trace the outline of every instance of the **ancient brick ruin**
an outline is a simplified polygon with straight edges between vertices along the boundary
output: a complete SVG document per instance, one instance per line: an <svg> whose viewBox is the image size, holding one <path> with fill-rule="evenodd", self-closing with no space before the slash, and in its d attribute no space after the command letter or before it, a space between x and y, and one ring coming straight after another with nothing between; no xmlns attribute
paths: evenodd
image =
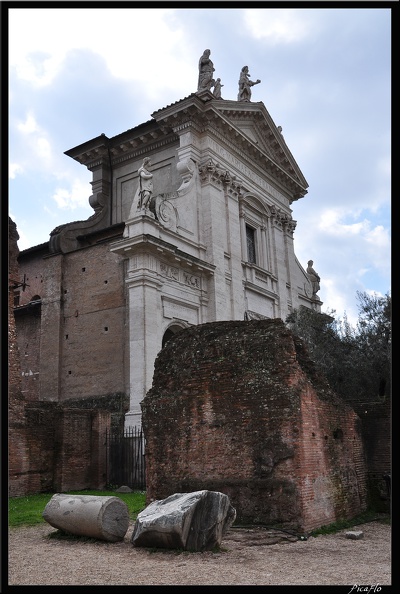
<svg viewBox="0 0 400 594"><path fill-rule="evenodd" d="M9 421L8 450L9 496L20 496L34 493L91 488L104 488L106 480L105 465L104 433L111 423L111 410L101 410L101 400L94 404L89 398L80 403L71 401L65 406L57 402L39 401L39 389L24 390L30 381L32 386L36 378L34 374L25 376L21 370L21 356L26 356L26 351L21 351L18 344L18 330L14 312L14 289L21 281L17 258L19 252L17 242L19 237L15 223L9 218L9 292L8 315L9 370L8 401ZM29 325L30 331L25 333L25 340L29 340L31 361L38 358L40 345L40 334L39 325L35 322L37 309L40 322L40 304L33 303L26 316L30 321Z"/></svg>
<svg viewBox="0 0 400 594"><path fill-rule="evenodd" d="M206 489L226 493L237 511L238 522L246 524L260 523L308 531L344 518L350 518L365 510L367 504L366 473L360 419L352 409L331 391L324 378L317 373L302 342L291 334L281 319L216 322L192 327L178 332L167 344L156 359L153 386L142 403L143 425L146 437L147 502L165 498L173 493Z"/></svg>

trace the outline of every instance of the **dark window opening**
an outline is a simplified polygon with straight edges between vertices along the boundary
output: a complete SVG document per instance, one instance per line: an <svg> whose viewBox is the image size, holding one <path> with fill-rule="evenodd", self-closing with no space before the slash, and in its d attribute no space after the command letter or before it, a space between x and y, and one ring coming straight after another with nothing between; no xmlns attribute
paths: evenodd
<svg viewBox="0 0 400 594"><path fill-rule="evenodd" d="M247 258L249 263L256 263L256 255L255 234L255 230L252 228L246 225L246 230L247 252Z"/></svg>
<svg viewBox="0 0 400 594"><path fill-rule="evenodd" d="M168 328L164 334L162 341L162 347L164 347L167 342L174 336L174 334L176 333L169 329Z"/></svg>

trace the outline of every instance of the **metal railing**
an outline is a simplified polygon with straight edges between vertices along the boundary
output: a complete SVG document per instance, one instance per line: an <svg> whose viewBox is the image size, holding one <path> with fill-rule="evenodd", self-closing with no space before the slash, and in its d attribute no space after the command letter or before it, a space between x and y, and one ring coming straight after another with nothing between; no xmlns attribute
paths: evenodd
<svg viewBox="0 0 400 594"><path fill-rule="evenodd" d="M114 487L127 486L134 490L139 490L144 491L146 487L145 474L145 439L142 429L131 427L123 431L109 430L106 431L106 464L107 484Z"/></svg>

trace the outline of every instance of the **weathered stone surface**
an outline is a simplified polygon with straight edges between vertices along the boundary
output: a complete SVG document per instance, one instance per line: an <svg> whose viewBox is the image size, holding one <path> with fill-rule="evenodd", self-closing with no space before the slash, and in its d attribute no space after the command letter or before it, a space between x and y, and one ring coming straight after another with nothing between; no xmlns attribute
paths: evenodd
<svg viewBox="0 0 400 594"><path fill-rule="evenodd" d="M162 499L175 492L193 492L204 489L226 494L235 508L239 523L282 527L299 533L308 533L324 525L353 517L365 510L367 503L365 460L360 420L354 411L334 393L309 356L305 343L293 334L279 318L244 321L220 321L186 328L175 334L158 353L154 369L153 386L141 403L143 415L143 428L146 439L146 503Z"/></svg>
<svg viewBox="0 0 400 594"><path fill-rule="evenodd" d="M364 535L362 531L349 531L345 533L346 538L351 539L357 540L362 539Z"/></svg>
<svg viewBox="0 0 400 594"><path fill-rule="evenodd" d="M129 511L126 503L117 497L109 496L75 495L55 494L45 507L42 516L51 526L69 533L114 542L123 540L129 526Z"/></svg>
<svg viewBox="0 0 400 594"><path fill-rule="evenodd" d="M220 545L224 534L233 523L236 517L236 510L231 506L228 496L219 492L203 490L189 493L176 493L163 500L158 500L151 503L138 515L131 538L133 546L185 549L183 550L199 551L210 550Z"/></svg>
<svg viewBox="0 0 400 594"><path fill-rule="evenodd" d="M130 493L134 491L128 486L124 485L115 490L118 493Z"/></svg>

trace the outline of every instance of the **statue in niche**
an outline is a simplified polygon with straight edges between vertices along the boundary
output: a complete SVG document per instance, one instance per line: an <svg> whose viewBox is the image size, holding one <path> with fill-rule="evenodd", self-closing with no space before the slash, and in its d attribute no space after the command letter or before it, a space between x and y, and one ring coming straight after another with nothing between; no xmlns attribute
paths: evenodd
<svg viewBox="0 0 400 594"><path fill-rule="evenodd" d="M311 280L313 297L317 294L320 289L320 277L313 267L313 261L309 259L308 264L306 271L310 281Z"/></svg>
<svg viewBox="0 0 400 594"><path fill-rule="evenodd" d="M213 72L215 71L213 63L210 58L210 50L206 49L203 53L199 60L198 91L207 90L211 90L211 88L215 83L213 76Z"/></svg>
<svg viewBox="0 0 400 594"><path fill-rule="evenodd" d="M251 98L251 87L261 82L260 78L255 81L251 81L248 66L244 66L241 70L240 74L239 83L238 101L243 101L250 102Z"/></svg>
<svg viewBox="0 0 400 594"><path fill-rule="evenodd" d="M153 191L153 174L148 170L151 165L150 157L145 157L141 166L138 171L139 175L139 189L138 210L148 210L150 207L150 202L152 197Z"/></svg>

